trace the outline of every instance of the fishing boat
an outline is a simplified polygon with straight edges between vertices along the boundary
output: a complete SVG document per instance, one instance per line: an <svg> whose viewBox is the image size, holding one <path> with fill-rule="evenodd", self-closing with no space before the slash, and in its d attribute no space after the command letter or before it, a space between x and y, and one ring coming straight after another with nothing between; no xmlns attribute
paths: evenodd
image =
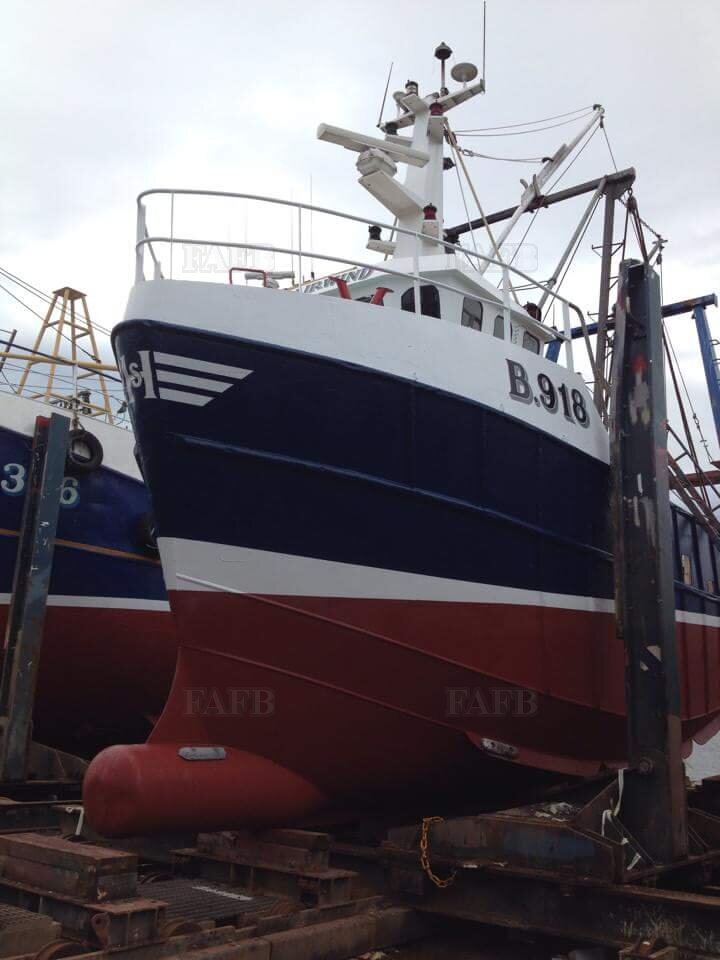
<svg viewBox="0 0 720 960"><path fill-rule="evenodd" d="M503 243L524 213L543 204L542 188L605 115L593 106L577 135L544 161L485 255L461 246L443 218L444 177L461 159L447 114L485 90L473 64L457 63L446 87L447 45L439 45L440 87L424 96L413 81L395 95L397 114L373 137L323 123L317 136L357 154L358 182L395 216L387 225L317 207L312 210L368 230L367 248L385 256L379 261L314 253L337 271L325 278L304 278L303 204L263 198L298 211L297 246L233 244L295 257L300 279L284 288L271 270L239 268L262 285L207 282L144 277L143 257L163 243L214 243L146 232L146 204L155 196L264 200L252 195L153 190L139 197L137 281L113 340L158 526L158 544L180 641L175 680L167 704L146 745L112 747L94 759L85 782L86 815L101 833L116 835L177 828L203 829L294 823L411 803L435 810L509 796L517 785L592 775L626 761L623 643L616 635L609 509L609 447L601 360L591 393L573 359L573 326L587 332L589 318L551 282L541 284L503 257ZM716 730L720 709L720 608L717 541L696 516L677 508L675 520L677 638L682 681L682 734L686 745ZM550 302L563 318L556 326L542 320Z"/></svg>
<svg viewBox="0 0 720 960"><path fill-rule="evenodd" d="M92 369L100 360L84 293L65 286L54 293L33 348L22 351L14 341L0 356L9 387L0 396L0 629L6 629L36 418L54 412L71 418L71 427L67 466L61 494L56 545L45 622L34 718L34 737L40 742L86 757L119 740L144 741L166 700L175 661L176 641L156 547L153 541L149 499L135 459L133 431L119 425L108 394L108 375ZM59 345L66 335L76 364L64 360ZM42 351L43 336L50 331L56 344L52 354ZM14 383L7 375L12 366L18 372ZM79 351L83 342L91 348L84 355Z"/></svg>

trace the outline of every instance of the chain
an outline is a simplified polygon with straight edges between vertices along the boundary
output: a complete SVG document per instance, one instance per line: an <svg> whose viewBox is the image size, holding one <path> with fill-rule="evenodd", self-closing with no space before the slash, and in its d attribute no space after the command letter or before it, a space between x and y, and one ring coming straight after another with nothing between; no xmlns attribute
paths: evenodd
<svg viewBox="0 0 720 960"><path fill-rule="evenodd" d="M422 830L420 842L420 860L422 868L431 881L439 888L445 888L449 886L454 882L456 874L455 868L448 877L443 879L435 874L431 866L428 851L430 824L444 822L442 817L435 816L423 818L422 825Z"/></svg>

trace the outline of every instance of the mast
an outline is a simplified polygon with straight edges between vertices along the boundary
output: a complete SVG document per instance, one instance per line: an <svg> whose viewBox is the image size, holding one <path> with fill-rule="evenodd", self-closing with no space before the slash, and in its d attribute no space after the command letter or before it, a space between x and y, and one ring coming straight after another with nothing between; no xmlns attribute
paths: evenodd
<svg viewBox="0 0 720 960"><path fill-rule="evenodd" d="M104 418L113 424L113 417L106 380L101 371L81 369L77 366L79 349L86 353L90 361L101 364L100 357L85 294L73 288L66 286L53 291L53 297L32 349L33 356L41 352L42 340L54 330L55 335L51 352L41 357L31 356L26 363L17 388L18 395L29 389L28 380L36 364L50 364L44 389L26 395L58 406L62 406L89 417ZM56 385L57 363L53 363L53 359L62 360L70 359L73 365L73 382L71 391L62 393ZM64 357L61 348L63 338L70 344L70 358ZM87 338L87 347L78 345L83 338ZM97 400L91 400L91 392L99 393ZM89 379L91 384L83 384L80 390L80 381ZM95 380L95 390L91 385Z"/></svg>
<svg viewBox="0 0 720 960"><path fill-rule="evenodd" d="M422 233L428 240L421 239L417 245L414 237L398 233L394 254L396 258L438 254L443 251L433 240L443 239L443 148L446 126L445 115L447 111L484 91L485 87L482 79L471 85L479 73L473 64L462 63L454 65L450 76L462 86L451 92L445 85L445 62L453 51L442 42L434 52L441 65L441 88L421 98L417 82L409 80L404 89L393 94L398 110L396 118L380 125L385 134L384 140L324 124L320 125L317 135L319 139L333 142L358 153L357 168L360 175L359 182L396 217L398 228ZM403 183L396 179L399 164L406 164L407 170ZM412 137L402 135L399 131L413 125Z"/></svg>
<svg viewBox="0 0 720 960"><path fill-rule="evenodd" d="M445 249L435 241L443 240L443 200L444 142L450 133L446 117L447 111L486 91L484 78L478 79L478 69L474 64L466 62L454 64L450 76L460 87L452 91L446 85L446 62L452 54L451 48L443 42L435 49L435 56L440 62L440 89L421 97L417 81L408 80L404 89L392 94L398 110L395 119L377 124L385 135L383 139L324 124L319 125L317 139L335 143L359 154L356 164L360 176L358 182L392 213L399 229L394 242L381 239L378 228L372 233L368 248L399 258L417 258L430 255L444 255ZM508 212L507 221L501 233L493 242L495 257L499 259L502 245L525 212L538 206L542 199L542 188L596 125L602 123L604 108L596 103L587 121L569 143L562 143L528 182L522 181L524 189L518 205ZM403 181L397 178L399 164L404 164L407 169ZM478 274L483 275L490 264L486 261L478 264ZM402 135L403 128L413 126L412 136ZM401 232L405 230L420 234L420 238Z"/></svg>

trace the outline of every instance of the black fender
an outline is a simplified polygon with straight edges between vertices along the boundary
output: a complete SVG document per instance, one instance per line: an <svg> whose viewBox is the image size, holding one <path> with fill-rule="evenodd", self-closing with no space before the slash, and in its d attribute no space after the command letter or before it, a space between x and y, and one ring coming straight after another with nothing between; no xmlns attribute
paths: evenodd
<svg viewBox="0 0 720 960"><path fill-rule="evenodd" d="M103 462L104 453L101 441L94 435L85 429L79 428L70 431L68 439L67 462L68 468L74 473L86 473L97 469Z"/></svg>

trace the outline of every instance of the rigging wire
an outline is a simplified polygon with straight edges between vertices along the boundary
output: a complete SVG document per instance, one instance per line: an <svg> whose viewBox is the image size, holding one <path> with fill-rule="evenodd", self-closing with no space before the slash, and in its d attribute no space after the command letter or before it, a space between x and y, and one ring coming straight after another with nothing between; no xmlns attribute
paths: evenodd
<svg viewBox="0 0 720 960"><path fill-rule="evenodd" d="M562 172L550 186L548 192L552 191L566 175L585 150L596 134L598 130L598 126L595 126L589 133L589 135L585 141L566 168Z"/></svg>
<svg viewBox="0 0 720 960"><path fill-rule="evenodd" d="M41 320L44 322L45 318L1 284L0 285L0 290L2 290L23 306ZM93 371L97 376L104 377L118 382L122 382L119 377L115 377L110 373L106 371ZM91 360L96 361L97 358L78 344L76 348L86 354ZM61 334L68 342L72 342L70 338L65 334ZM54 358L48 356L51 360Z"/></svg>
<svg viewBox="0 0 720 960"><path fill-rule="evenodd" d="M557 186L589 144L592 139L597 132L597 125L591 132L572 160L565 169L561 172L548 189L549 193ZM585 235L589 223L597 208L597 204L591 215L564 272L562 277L554 288L551 302L554 303L555 298L554 294L558 292L582 240ZM510 266L514 262L515 258L531 229L542 207L538 207L534 213L529 224L524 233L510 261Z"/></svg>
<svg viewBox="0 0 720 960"><path fill-rule="evenodd" d="M605 120L604 116L601 120L600 126L602 129L608 149L610 157L616 173L618 169L614 154L609 139L605 125ZM637 221L658 240L664 243L665 239L661 234L651 227L646 221L642 219L636 211ZM627 207L627 201L623 198L619 198L622 205Z"/></svg>
<svg viewBox="0 0 720 960"><path fill-rule="evenodd" d="M5 268L0 267L0 273L4 274L9 278L15 281L29 291L34 293L36 296L49 301L50 299L49 295L40 290L28 282L20 278L13 274Z"/></svg>
<svg viewBox="0 0 720 960"><path fill-rule="evenodd" d="M589 105L585 107L578 107L577 110L570 110L566 113L556 113L554 117L542 117L538 120L527 120L523 123L505 123L498 127L470 127L465 130L456 130L455 133L465 133L468 131L476 133L484 133L489 130L510 130L519 127L532 127L539 123L548 123L552 120L561 120L565 117L570 117L577 113L587 113L594 108Z"/></svg>
<svg viewBox="0 0 720 960"><path fill-rule="evenodd" d="M605 130L604 118L601 118L600 125L604 135L610 155L615 171L618 172L618 168L613 151L612 150L606 129Z"/></svg>
<svg viewBox="0 0 720 960"><path fill-rule="evenodd" d="M467 128L463 130L457 130L456 133L480 133L511 129L516 129L522 127L534 126L574 116L574 119L579 119L575 114L587 115L592 112L593 107L590 105L568 112L532 121L480 128ZM569 123L574 122L571 120L565 120Z"/></svg>
<svg viewBox="0 0 720 960"><path fill-rule="evenodd" d="M0 284L0 290L2 290L18 303L24 307L44 323L45 317L39 313L18 297L6 287ZM77 349L93 360L97 360L99 358L76 342ZM67 334L61 333L61 337L70 343L72 343L71 339ZM0 267L0 274L4 273Z"/></svg>
<svg viewBox="0 0 720 960"><path fill-rule="evenodd" d="M517 130L504 133L488 133L472 132L467 130L456 132L463 137L480 138L514 137L533 134L557 128L586 118L592 115L594 111L592 109L583 114L579 115L571 120L566 120L553 124L526 130Z"/></svg>
<svg viewBox="0 0 720 960"><path fill-rule="evenodd" d="M0 283L0 290L2 290L42 321L45 322L45 317L40 314ZM93 360L97 360L95 356L84 348L78 344L76 348L80 350ZM70 338L65 334L61 334L62 337L69 342L72 342Z"/></svg>
<svg viewBox="0 0 720 960"><path fill-rule="evenodd" d="M0 274L12 281L48 304L52 303L53 298L48 294L35 287L28 282L10 272L6 268L0 267ZM93 327L103 334L109 336L111 332L106 328L97 322L93 320Z"/></svg>
<svg viewBox="0 0 720 960"><path fill-rule="evenodd" d="M492 246L496 259L502 261L501 254L490 226L487 221L484 211L462 156L459 150L454 132L446 118L445 123L446 137L455 155L457 162L456 167L461 166L474 200L476 204ZM476 250L472 227L470 220L467 221L473 244ZM469 215L466 204L466 213Z"/></svg>
<svg viewBox="0 0 720 960"><path fill-rule="evenodd" d="M460 173L459 165L455 163L455 168L459 187L464 209L467 219L467 224L469 228L471 227L471 220ZM470 235L475 253L479 255L474 235L474 231L470 228ZM466 258L472 267L476 270L478 269L477 261L474 261L465 253Z"/></svg>
<svg viewBox="0 0 720 960"><path fill-rule="evenodd" d="M457 147L464 156L469 157L485 159L497 161L522 163L533 162L541 163L548 159L547 157L512 157L502 157L476 152L467 148Z"/></svg>
<svg viewBox="0 0 720 960"><path fill-rule="evenodd" d="M575 257L578 252L596 212L601 199L599 197L592 211L579 238L574 250L569 259L562 274L553 290L552 296L554 297L555 292L559 292L561 286L565 279Z"/></svg>
<svg viewBox="0 0 720 960"><path fill-rule="evenodd" d="M685 393L692 416L700 441L704 448L708 459L712 461L707 439L704 434L700 420L694 407L690 393L670 335L668 327L663 319L663 334L669 349L668 358L671 353ZM659 270L661 302L663 302L663 264L661 259L659 266ZM689 435L689 430L687 430L688 435L687 439L692 449L692 439ZM678 393L678 402L682 412L682 399Z"/></svg>

